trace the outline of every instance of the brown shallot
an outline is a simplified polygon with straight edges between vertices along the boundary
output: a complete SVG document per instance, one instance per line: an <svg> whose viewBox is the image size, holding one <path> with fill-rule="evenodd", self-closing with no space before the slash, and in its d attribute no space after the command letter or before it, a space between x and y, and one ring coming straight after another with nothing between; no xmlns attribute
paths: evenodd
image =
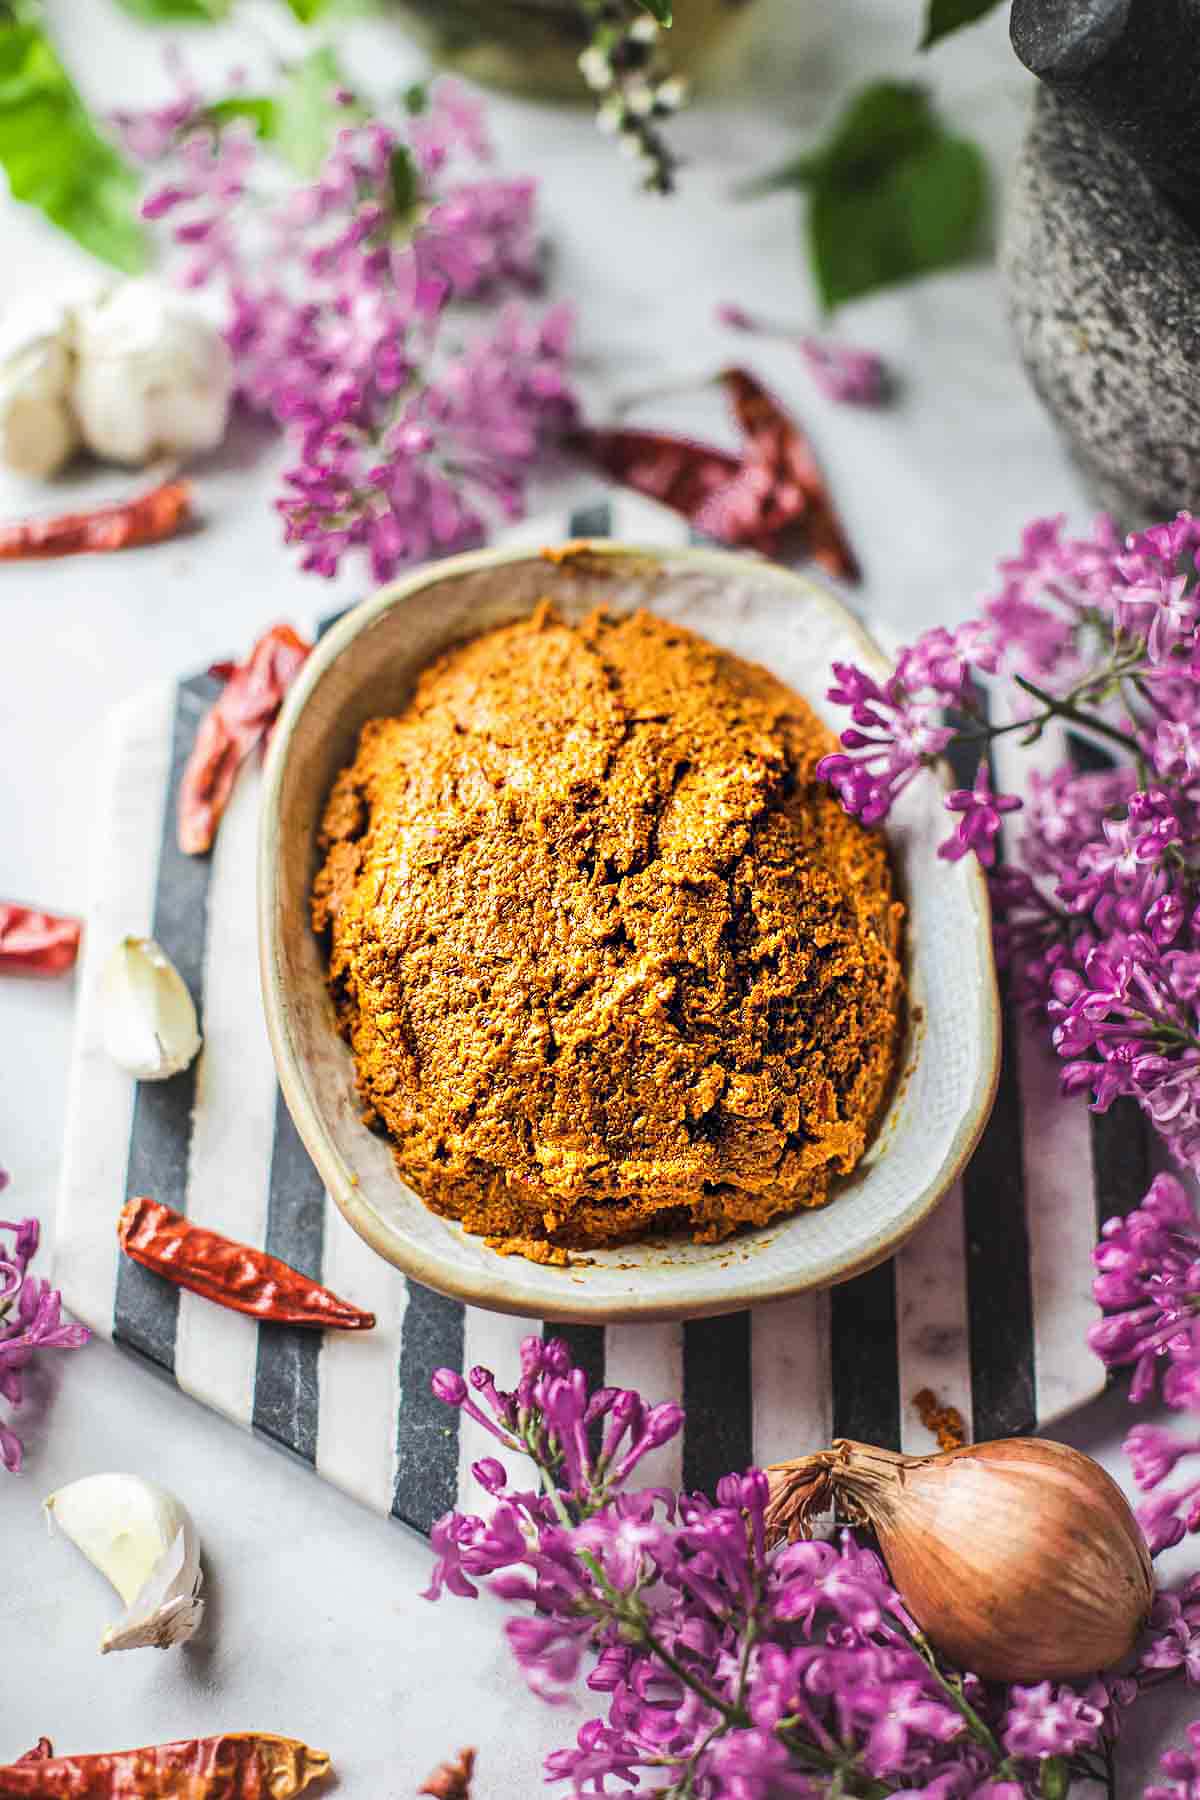
<svg viewBox="0 0 1200 1800"><path fill-rule="evenodd" d="M1152 1606L1153 1582L1146 1542L1119 1487L1095 1461L1063 1444L1039 1439L1015 1438L965 1446L936 1455L907 1456L844 1439L818 1455L769 1467L768 1533L774 1538L806 1536L812 1517L835 1506L849 1521L872 1528L902 1602L939 1652L982 1677L1008 1681L1070 1679L1113 1665L1129 1651Z"/></svg>

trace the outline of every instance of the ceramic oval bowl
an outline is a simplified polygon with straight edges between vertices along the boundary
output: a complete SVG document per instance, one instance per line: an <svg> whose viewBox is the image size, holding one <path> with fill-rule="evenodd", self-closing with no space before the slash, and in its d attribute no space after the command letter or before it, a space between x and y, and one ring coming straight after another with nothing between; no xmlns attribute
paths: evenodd
<svg viewBox="0 0 1200 1800"><path fill-rule="evenodd" d="M999 1018L984 884L973 859L951 866L935 856L948 824L936 778L912 783L887 827L908 915L909 1024L901 1076L869 1153L828 1204L715 1246L662 1239L600 1252L563 1269L500 1256L427 1208L397 1175L388 1145L362 1125L350 1051L337 1032L325 984L322 948L308 926L308 893L316 861L316 831L332 780L352 756L364 720L403 708L420 669L447 644L526 614L544 596L574 619L601 603L619 611L647 607L774 671L833 723L839 722L824 697L832 661L845 658L886 673L881 654L832 596L807 578L743 555L700 549L655 551L596 541L551 558L528 551L471 554L427 567L355 608L321 641L292 690L276 730L265 781L259 868L260 953L267 1022L284 1096L317 1168L345 1218L379 1254L429 1287L485 1307L547 1320L603 1322L717 1314L842 1281L889 1256L933 1208L960 1172L986 1121L997 1077Z"/></svg>

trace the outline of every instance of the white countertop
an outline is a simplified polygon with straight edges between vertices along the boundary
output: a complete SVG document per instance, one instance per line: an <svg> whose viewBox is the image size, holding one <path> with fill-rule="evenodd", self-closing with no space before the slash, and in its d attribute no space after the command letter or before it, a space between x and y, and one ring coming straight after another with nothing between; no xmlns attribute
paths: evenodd
<svg viewBox="0 0 1200 1800"><path fill-rule="evenodd" d="M39 1362L38 1404L25 1408L26 1473L0 1479L1 1761L48 1733L63 1751L95 1750L232 1728L279 1730L329 1749L352 1800L404 1800L435 1763L464 1742L480 1746L480 1800L539 1793L541 1755L574 1733L578 1720L529 1698L506 1655L491 1602L425 1604L428 1550L261 1443L248 1439L103 1344ZM897 405L882 415L832 407L815 392L787 346L733 340L712 323L714 303L726 298L796 322L815 318L792 196L741 206L728 197L734 180L781 159L803 132L823 128L847 88L872 75L915 72L934 82L949 114L987 144L999 187L1021 131L1028 90L997 17L921 62L907 54L917 32L919 0L844 0L830 7L776 0L774 36L753 55L754 103L745 87L685 115L677 136L692 161L672 202L629 196L630 170L578 113L496 99L491 114L507 168L541 174L554 292L577 302L584 385L598 419L609 396L705 371L745 353L809 422L866 573L864 605L900 632L962 617L1030 515L1064 510L1083 520L1089 504L1010 350L997 276L987 267L934 279L847 307L838 327L847 339L883 350L903 386ZM269 507L276 450L240 431L216 467L200 474L203 532L137 555L11 566L0 575L0 894L70 911L85 906L96 750L105 709L155 677L192 670L245 645L275 617L309 618L333 603L329 589L296 571ZM171 1486L191 1505L203 1536L210 1612L203 1638L183 1651L98 1658L95 1645L114 1598L66 1542L46 1539L38 1504L55 1485L103 1468L138 1470ZM0 990L0 1163L13 1174L5 1209L53 1217L73 998L71 984L7 981ZM59 39L93 99L113 105L156 91L162 80L149 35L105 0L47 0ZM53 289L85 269L84 258L28 211L0 201L1 297ZM217 71L259 57L282 7L246 0L237 27L195 35L195 65ZM1128 1793L1194 1709L1178 1692L1156 1700L1124 1762ZM361 23L352 30L353 56L399 87L417 72L416 54L399 32ZM1121 1472L1119 1442L1130 1413L1117 1395L1076 1416L1065 1435ZM45 504L45 494L0 478L0 516ZM715 399L654 416L718 431ZM347 599L363 588L356 570L337 585Z"/></svg>

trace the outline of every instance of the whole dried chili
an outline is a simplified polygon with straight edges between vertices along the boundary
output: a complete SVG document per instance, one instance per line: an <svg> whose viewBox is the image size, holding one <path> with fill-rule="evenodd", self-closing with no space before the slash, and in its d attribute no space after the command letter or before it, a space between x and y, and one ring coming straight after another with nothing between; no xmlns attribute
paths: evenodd
<svg viewBox="0 0 1200 1800"><path fill-rule="evenodd" d="M809 438L767 390L744 369L728 368L720 377L745 442L742 473L725 496L714 497L710 518L698 517L695 524L717 536L740 532L726 541L745 542L768 553L786 531L798 526L806 551L833 575L852 581L859 579L860 569L833 506Z"/></svg>
<svg viewBox="0 0 1200 1800"><path fill-rule="evenodd" d="M744 441L740 455L669 433L630 429L581 430L572 441L583 458L620 482L678 511L702 532L726 544L753 549L769 556L783 553L791 539L831 573L846 580L858 580L859 566L836 514L810 442L804 432L752 375L733 367L719 376Z"/></svg>
<svg viewBox="0 0 1200 1800"><path fill-rule="evenodd" d="M467 1747L452 1761L444 1763L435 1769L418 1791L418 1795L434 1796L434 1800L470 1800L470 1792L475 1760L475 1750Z"/></svg>
<svg viewBox="0 0 1200 1800"><path fill-rule="evenodd" d="M227 682L223 691L202 721L181 781L178 802L177 828L180 850L189 855L203 854L211 848L220 819L228 803L239 767L256 745L265 741L276 719L285 695L313 647L290 626L282 623L271 627L255 644L245 664L219 663L210 672Z"/></svg>
<svg viewBox="0 0 1200 1800"><path fill-rule="evenodd" d="M0 1766L0 1800L288 1800L330 1770L329 1755L295 1740L270 1734L230 1733L117 1752L74 1756L54 1756L48 1738L12 1765Z"/></svg>
<svg viewBox="0 0 1200 1800"><path fill-rule="evenodd" d="M134 1261L174 1283L220 1305L265 1320L323 1329L370 1330L376 1317L353 1306L276 1257L198 1225L167 1206L144 1196L128 1199L118 1220L118 1240L123 1251Z"/></svg>
<svg viewBox="0 0 1200 1800"><path fill-rule="evenodd" d="M10 903L0 902L0 973L10 973L54 976L64 973L73 966L77 958L82 928L78 920Z"/></svg>
<svg viewBox="0 0 1200 1800"><path fill-rule="evenodd" d="M160 541L174 536L191 515L191 489L185 481L167 481L127 501L108 503L97 508L50 517L0 523L0 560L47 558L87 552L111 551Z"/></svg>
<svg viewBox="0 0 1200 1800"><path fill-rule="evenodd" d="M719 493L728 488L742 470L739 457L692 440L658 432L632 429L596 429L579 432L576 443L585 458L617 481L664 504L691 520Z"/></svg>

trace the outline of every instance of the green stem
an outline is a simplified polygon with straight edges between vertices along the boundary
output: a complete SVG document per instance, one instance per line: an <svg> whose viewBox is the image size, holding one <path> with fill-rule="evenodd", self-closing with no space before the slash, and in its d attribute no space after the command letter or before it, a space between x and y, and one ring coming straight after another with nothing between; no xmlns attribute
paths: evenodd
<svg viewBox="0 0 1200 1800"><path fill-rule="evenodd" d="M1020 674L1014 676L1015 684L1047 708L1047 717L1063 717L1119 746L1140 761L1141 757L1140 747L1134 738L1107 723L1095 715L1078 708L1070 697L1057 698Z"/></svg>
<svg viewBox="0 0 1200 1800"><path fill-rule="evenodd" d="M911 1635L914 1646L929 1668L935 1680L964 1719L972 1736L997 1760L998 1767L997 1774L1006 1767L1006 1760L993 1733L966 1700L962 1693L941 1671L932 1647L922 1631L915 1629Z"/></svg>

